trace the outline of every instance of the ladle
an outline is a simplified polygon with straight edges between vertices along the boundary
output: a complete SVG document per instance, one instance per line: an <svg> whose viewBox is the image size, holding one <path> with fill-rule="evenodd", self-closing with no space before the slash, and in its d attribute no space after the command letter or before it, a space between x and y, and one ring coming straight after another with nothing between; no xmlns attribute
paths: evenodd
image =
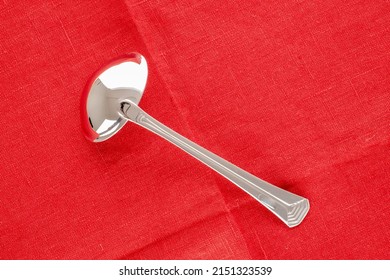
<svg viewBox="0 0 390 280"><path fill-rule="evenodd" d="M167 140L211 168L242 189L267 208L288 226L293 227L301 223L309 210L309 201L305 198L282 189L260 179L205 149L177 133L150 116L138 106L146 85L148 73L146 59L138 53L129 53L113 60L94 74L86 85L82 98L81 111L82 125L86 138L94 142L99 142L107 140L120 130L127 121L133 122Z"/></svg>

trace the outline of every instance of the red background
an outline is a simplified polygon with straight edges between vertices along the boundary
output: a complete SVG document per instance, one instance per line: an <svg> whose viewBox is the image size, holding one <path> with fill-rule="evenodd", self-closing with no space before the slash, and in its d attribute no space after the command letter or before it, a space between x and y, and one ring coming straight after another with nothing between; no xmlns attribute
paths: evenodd
<svg viewBox="0 0 390 280"><path fill-rule="evenodd" d="M0 4L0 187L0 259L344 259L389 258L389 195L390 46L390 1L327 0L225 1L206 0L182 1L59 1L17 1L3 0ZM150 74L146 91L140 105L153 116L185 136L265 180L310 199L311 211L300 226L290 229L245 193L183 152L143 129L130 124L109 141L95 144L87 141L82 134L79 107L81 92L91 74L114 57L130 51L141 52L148 59Z"/></svg>

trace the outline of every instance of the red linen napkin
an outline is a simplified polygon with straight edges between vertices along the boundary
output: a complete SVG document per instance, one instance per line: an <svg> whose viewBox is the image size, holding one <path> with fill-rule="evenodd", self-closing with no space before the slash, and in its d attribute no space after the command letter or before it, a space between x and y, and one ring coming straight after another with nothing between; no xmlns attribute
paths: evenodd
<svg viewBox="0 0 390 280"><path fill-rule="evenodd" d="M4 1L0 5L0 111L2 115L0 119L0 259L346 259L389 258L389 155L390 79L389 34L390 8L388 1L122 1L54 1ZM300 227L289 229L256 201L227 181L180 150L147 131L131 124L105 143L90 143L82 135L79 106L81 92L90 75L112 58L132 51L142 52L149 64L149 80L141 105L144 110L178 132L260 178L309 199L312 208Z"/></svg>

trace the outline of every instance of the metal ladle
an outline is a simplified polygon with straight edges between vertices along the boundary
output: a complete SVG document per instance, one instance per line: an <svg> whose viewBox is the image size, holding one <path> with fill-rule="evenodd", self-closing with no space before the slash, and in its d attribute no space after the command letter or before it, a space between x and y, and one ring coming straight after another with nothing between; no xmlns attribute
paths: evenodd
<svg viewBox="0 0 390 280"><path fill-rule="evenodd" d="M205 149L177 133L150 116L138 106L146 85L148 73L146 59L138 53L130 53L115 59L94 74L85 87L81 103L81 114L83 130L86 138L94 142L99 142L107 140L121 129L128 120L160 136L183 150L220 174L246 192L263 205L290 227L298 226L304 218L309 210L309 202L306 198L299 196L275 186L258 178Z"/></svg>

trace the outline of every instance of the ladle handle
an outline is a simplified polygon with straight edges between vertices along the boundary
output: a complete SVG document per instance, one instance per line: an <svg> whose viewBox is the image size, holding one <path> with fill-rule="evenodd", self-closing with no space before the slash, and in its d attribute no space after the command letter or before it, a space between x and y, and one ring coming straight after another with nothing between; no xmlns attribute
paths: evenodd
<svg viewBox="0 0 390 280"><path fill-rule="evenodd" d="M246 192L267 208L278 217L287 225L290 227L298 226L305 217L309 209L309 202L306 198L299 196L275 186L258 178L205 149L177 133L150 116L146 113L132 101L126 100L121 103L121 113L123 117L151 131L175 145L188 153L229 180Z"/></svg>

